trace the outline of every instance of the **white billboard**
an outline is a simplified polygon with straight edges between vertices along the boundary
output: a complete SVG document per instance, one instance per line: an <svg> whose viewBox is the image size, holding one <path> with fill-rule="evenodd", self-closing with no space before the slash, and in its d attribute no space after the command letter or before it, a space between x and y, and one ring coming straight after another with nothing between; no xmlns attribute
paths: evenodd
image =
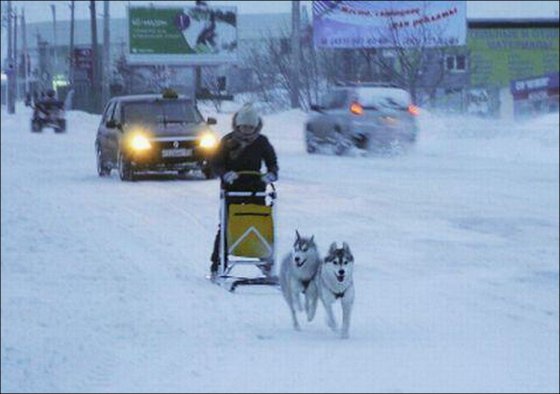
<svg viewBox="0 0 560 394"><path fill-rule="evenodd" d="M466 33L467 29L466 14L466 1L313 1L313 19L314 43L317 48L350 48L433 47L466 45Z"/></svg>

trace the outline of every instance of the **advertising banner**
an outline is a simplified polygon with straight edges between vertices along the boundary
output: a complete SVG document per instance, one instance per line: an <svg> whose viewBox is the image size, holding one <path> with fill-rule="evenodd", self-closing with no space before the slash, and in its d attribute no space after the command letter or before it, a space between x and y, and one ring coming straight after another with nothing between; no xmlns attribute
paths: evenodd
<svg viewBox="0 0 560 394"><path fill-rule="evenodd" d="M471 86L496 86L505 87L509 86L511 80L527 78L552 72L559 70L559 28L552 28L531 27L533 28L498 28L469 29L468 46L471 56Z"/></svg>
<svg viewBox="0 0 560 394"><path fill-rule="evenodd" d="M316 48L352 48L433 47L465 45L467 28L466 17L466 1L313 1L313 17L314 43Z"/></svg>
<svg viewBox="0 0 560 394"><path fill-rule="evenodd" d="M74 81L86 81L90 83L92 82L93 64L93 52L91 47L81 47L73 49L73 62Z"/></svg>
<svg viewBox="0 0 560 394"><path fill-rule="evenodd" d="M227 62L233 62L237 60L237 26L236 7L226 6L215 7L201 6L179 7L151 7L129 7L128 14L129 44L129 52L127 57L128 63L179 65L217 64Z"/></svg>
<svg viewBox="0 0 560 394"><path fill-rule="evenodd" d="M510 82L510 90L513 95L520 95L524 93L529 93L534 91L551 90L558 90L559 84L559 72L549 73L545 75L539 77L527 78L519 80L515 80Z"/></svg>

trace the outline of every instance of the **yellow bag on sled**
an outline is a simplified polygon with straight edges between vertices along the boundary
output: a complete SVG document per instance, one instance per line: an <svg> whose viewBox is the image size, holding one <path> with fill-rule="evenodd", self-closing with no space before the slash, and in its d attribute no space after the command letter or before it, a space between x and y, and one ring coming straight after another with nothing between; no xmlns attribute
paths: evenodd
<svg viewBox="0 0 560 394"><path fill-rule="evenodd" d="M252 204L230 204L228 211L227 242L228 248L228 254L242 257L261 258L269 258L273 253L274 234L273 227L272 207L268 206Z"/></svg>

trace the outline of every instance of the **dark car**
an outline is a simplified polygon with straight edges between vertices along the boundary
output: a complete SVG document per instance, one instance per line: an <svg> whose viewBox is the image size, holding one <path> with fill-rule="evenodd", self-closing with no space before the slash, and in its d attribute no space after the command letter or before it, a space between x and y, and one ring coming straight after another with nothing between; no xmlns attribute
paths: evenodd
<svg viewBox="0 0 560 394"><path fill-rule="evenodd" d="M414 106L407 91L393 86L381 84L359 84L348 86L339 86L332 89L324 96L320 105L311 105L312 112L305 125L305 139L307 152L314 153L322 145L329 145L334 147L335 153L342 154L350 147L354 146L358 148L379 151L399 145L404 148L415 143L418 130L417 118L418 108Z"/></svg>
<svg viewBox="0 0 560 394"><path fill-rule="evenodd" d="M204 119L192 98L168 92L164 94L135 95L116 97L110 100L105 107L95 142L97 161L97 169L99 176L108 176L112 169L118 169L120 179L124 181L133 180L137 172L168 171L176 171L179 175L198 169L209 179L214 178L210 163L211 158L218 144L218 136L209 126L217 123L214 118Z"/></svg>

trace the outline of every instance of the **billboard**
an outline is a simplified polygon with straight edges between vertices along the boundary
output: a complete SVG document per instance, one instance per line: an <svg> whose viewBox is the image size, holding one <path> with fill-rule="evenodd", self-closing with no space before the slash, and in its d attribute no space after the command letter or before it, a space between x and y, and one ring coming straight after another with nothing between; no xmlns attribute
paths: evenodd
<svg viewBox="0 0 560 394"><path fill-rule="evenodd" d="M432 47L465 45L467 28L466 17L466 1L313 1L313 19L314 43L316 48L353 48Z"/></svg>
<svg viewBox="0 0 560 394"><path fill-rule="evenodd" d="M90 83L92 82L93 66L93 52L91 47L79 47L73 49L73 77L75 81L86 81Z"/></svg>
<svg viewBox="0 0 560 394"><path fill-rule="evenodd" d="M237 22L236 7L226 6L215 7L201 6L177 7L129 7L128 14L129 49L127 59L129 63L144 64L189 65L212 64L218 64L226 62L233 62L237 60Z"/></svg>
<svg viewBox="0 0 560 394"><path fill-rule="evenodd" d="M468 37L468 47L471 54L471 86L494 86L505 87L509 86L511 80L522 79L559 71L559 43L558 38L559 28L536 27L526 28L504 28L492 28L470 29Z"/></svg>
<svg viewBox="0 0 560 394"><path fill-rule="evenodd" d="M553 91L556 90L557 92L560 85L559 80L559 72L549 73L540 77L526 78L519 80L514 80L510 82L510 90L513 96L518 96L529 95L534 92L543 91Z"/></svg>

